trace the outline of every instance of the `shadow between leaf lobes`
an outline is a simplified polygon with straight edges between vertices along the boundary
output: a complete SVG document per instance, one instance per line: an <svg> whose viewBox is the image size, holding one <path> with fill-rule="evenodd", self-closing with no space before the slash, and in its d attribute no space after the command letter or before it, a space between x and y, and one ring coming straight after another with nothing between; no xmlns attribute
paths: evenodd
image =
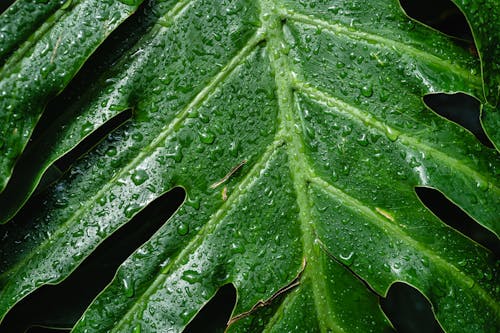
<svg viewBox="0 0 500 333"><path fill-rule="evenodd" d="M490 231L478 223L447 198L439 191L435 189L427 187L416 187L415 192L424 205L447 225L455 229L490 250L498 258L500 258L500 242L496 236Z"/></svg>
<svg viewBox="0 0 500 333"><path fill-rule="evenodd" d="M214 296L200 311L184 330L183 333L211 332L216 333L223 333L230 318L236 303L236 288L231 284L227 284L220 288Z"/></svg>
<svg viewBox="0 0 500 333"><path fill-rule="evenodd" d="M448 94L440 93L424 95L424 101L427 106L439 115L460 125L468 130L475 135L478 140L484 145L489 148L494 148L493 144L487 136L480 122L480 104L478 100L464 93Z"/></svg>
<svg viewBox="0 0 500 333"><path fill-rule="evenodd" d="M465 17L456 5L450 0L421 0L417 1L413 0L400 0L400 4L408 16L427 25L448 35L472 42L473 40L472 33Z"/></svg>
<svg viewBox="0 0 500 333"><path fill-rule="evenodd" d="M380 299L381 308L390 320L398 333L418 333L422 332L433 333L444 333L444 332L434 317L430 303L419 291L411 286L404 283L398 282L390 286L386 299L385 297Z"/></svg>
<svg viewBox="0 0 500 333"><path fill-rule="evenodd" d="M45 285L19 302L7 315L0 327L0 332L22 332L32 325L65 328L72 327L97 295L101 292L112 279L119 265L154 234L168 219L177 209L185 199L185 191L180 187L176 187L155 200L139 213L129 222L119 229L102 243L96 249L67 279L56 285ZM39 328L34 328L28 332L38 332Z"/></svg>

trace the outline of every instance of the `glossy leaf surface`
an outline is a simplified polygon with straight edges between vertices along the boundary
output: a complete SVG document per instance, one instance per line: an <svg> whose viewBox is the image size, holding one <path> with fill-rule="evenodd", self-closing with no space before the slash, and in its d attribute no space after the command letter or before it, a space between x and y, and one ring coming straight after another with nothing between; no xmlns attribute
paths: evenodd
<svg viewBox="0 0 500 333"><path fill-rule="evenodd" d="M3 13L0 22L2 29L0 43L0 119L0 153L2 157L0 161L0 190L3 190L10 176L14 163L24 148L48 100L63 89L90 55L117 26L133 13L141 1L93 1L89 0L67 1L44 1L22 0L16 2Z"/></svg>
<svg viewBox="0 0 500 333"><path fill-rule="evenodd" d="M0 317L18 301L43 284L59 282L69 275L100 243L157 198L177 185L186 188L187 200L156 234L122 264L112 282L102 291L75 326L74 332L180 332L221 286L232 282L238 291L238 299L228 331L366 332L392 329L377 302L397 280L416 286L431 301L437 319L448 332L495 332L499 325L498 262L492 253L443 223L420 202L413 188L424 185L438 189L486 228L499 235L499 153L480 144L470 132L428 110L421 99L426 93L463 91L479 99L487 109L492 107L485 101L479 60L445 36L407 18L396 0L358 1L227 0L221 1L200 0L196 1L151 1L144 5L132 22L117 56L90 87L83 87L79 95L26 150L18 184L23 184L15 196L1 195L4 221L16 213L47 167L98 127L125 110L132 109L132 118L116 129L79 160L42 194L43 200L29 202L10 222L2 226L0 250Z"/></svg>

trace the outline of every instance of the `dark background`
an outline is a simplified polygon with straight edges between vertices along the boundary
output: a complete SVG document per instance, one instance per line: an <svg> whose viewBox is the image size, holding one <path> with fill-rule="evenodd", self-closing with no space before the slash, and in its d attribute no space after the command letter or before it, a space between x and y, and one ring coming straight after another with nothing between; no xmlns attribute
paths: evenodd
<svg viewBox="0 0 500 333"><path fill-rule="evenodd" d="M152 235L176 209L183 202L185 194L181 188L176 188L156 200L98 247L65 281L55 286L44 286L18 303L0 326L0 332L11 333L23 332L28 329L30 333L70 332L61 328L70 327L75 323L92 300L111 280L117 268L136 248L149 239ZM419 291L403 283L396 283L390 289L387 298L380 298L381 307L393 324L397 332L406 333L433 332L443 332L434 318L429 303ZM461 12L448 0L401 0L401 4L409 16L457 38L457 42L470 49L474 49L471 33ZM500 245L498 239L490 232L479 225L460 209L447 200L440 192L427 188L417 188L416 192L424 204L446 223L490 249L499 257L500 253ZM427 95L424 100L430 108L447 118L460 124L470 130L484 145L492 146L479 124L479 104L475 99L463 94L447 95L443 94ZM231 284L220 289L216 296L207 304L187 328L185 332L222 332L235 304L236 292ZM100 140L105 134L125 121L130 115L124 114L109 122L54 165L40 183L37 193L41 193L45 187L69 168L73 161L83 154ZM91 80L97 71L93 69L92 62L98 62L99 55L116 46L117 40L111 36L98 50L67 90L73 90L85 80ZM63 104L68 95L64 93L53 101L47 108L48 112L59 104ZM13 1L0 1L0 12L6 9ZM45 122L50 121L50 116L44 116L38 127L43 127ZM126 27L126 23L114 34L119 35ZM60 328L56 329L29 326L38 325ZM40 200L40 195L35 195L30 201ZM137 19L132 16L129 21Z"/></svg>

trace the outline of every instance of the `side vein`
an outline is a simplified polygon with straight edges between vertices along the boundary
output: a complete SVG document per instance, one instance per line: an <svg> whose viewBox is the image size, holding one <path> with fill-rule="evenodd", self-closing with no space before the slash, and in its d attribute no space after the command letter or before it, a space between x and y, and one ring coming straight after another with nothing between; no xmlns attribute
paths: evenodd
<svg viewBox="0 0 500 333"><path fill-rule="evenodd" d="M295 88L309 96L327 104L337 106L337 111L350 117L355 119L363 124L372 128L385 135L390 135L398 138L399 142L418 151L426 152L438 159L445 164L461 171L464 176L470 178L474 178L475 180L491 184L491 190L500 193L500 189L495 185L493 181L483 175L470 167L463 162L427 144L397 130L381 122L370 114L354 106L328 94L316 88L300 82L295 82Z"/></svg>
<svg viewBox="0 0 500 333"><path fill-rule="evenodd" d="M397 239L402 239L413 248L433 259L436 263L453 276L469 290L466 281L471 279L467 275L452 264L444 259L435 252L424 246L406 233L394 223L390 223L381 217L369 207L321 178L316 176L311 178L311 183L329 195L338 198L342 199L348 208L365 216L379 228L383 230L390 235L396 235ZM500 313L500 305L483 289L476 283L474 288L482 299L494 310Z"/></svg>
<svg viewBox="0 0 500 333"><path fill-rule="evenodd" d="M8 274L13 271L19 269L20 266L31 259L37 252L39 252L49 244L51 239L65 232L66 226L70 225L86 212L88 207L93 204L98 197L107 192L115 185L118 179L122 177L137 166L152 150L161 145L166 138L173 133L175 128L187 118L190 112L199 106L217 87L226 77L230 75L233 71L252 51L263 38L263 33L259 30L249 41L245 47L234 57L230 60L222 70L212 79L208 85L203 88L179 114L176 118L163 129L156 138L142 149L137 156L121 169L111 180L92 196L88 197L84 204L81 205L54 233L52 238L48 238L37 247L37 251L33 251L16 265L0 275L1 276Z"/></svg>
<svg viewBox="0 0 500 333"><path fill-rule="evenodd" d="M159 274L141 295L134 302L132 306L114 327L111 332L120 331L119 329L126 321L127 316L134 311L141 303L145 299L151 295L162 283L168 276L167 272L172 270L178 263L181 259L188 255L201 244L204 238L215 230L221 220L226 216L233 204L241 200L245 197L244 191L248 191L259 177L260 171L266 168L267 164L272 160L273 155L277 149L283 142L277 133L275 140L268 146L259 160L254 164L252 168L236 187L236 189L211 217L207 223L201 228L191 242L178 253L175 256L170 262L170 264L163 269L162 274Z"/></svg>
<svg viewBox="0 0 500 333"><path fill-rule="evenodd" d="M294 98L290 66L286 55L282 24L273 0L261 1L262 19L268 35L268 47L271 64L274 70L278 101L280 110L280 126L286 135L288 160L299 209L299 218L302 234L303 251L308 263L304 273L304 278L312 273L312 292L316 310L318 323L324 331L328 328L337 332L345 332L336 322L334 314L329 311L330 307L324 295L328 293L321 277L322 264L317 253L317 247L314 243L313 219L310 213L310 203L306 192L307 182L307 165L302 154L303 144L296 131L296 116L294 112Z"/></svg>
<svg viewBox="0 0 500 333"><path fill-rule="evenodd" d="M287 10L284 10L282 14L289 19L309 25L322 28L332 33L350 37L359 40L370 42L376 42L392 49L403 50L407 53L428 62L437 64L451 71L467 80L472 82L479 87L482 85L480 77L471 75L470 71L447 61L435 55L404 43L368 32L350 29L340 24L335 24L313 17Z"/></svg>

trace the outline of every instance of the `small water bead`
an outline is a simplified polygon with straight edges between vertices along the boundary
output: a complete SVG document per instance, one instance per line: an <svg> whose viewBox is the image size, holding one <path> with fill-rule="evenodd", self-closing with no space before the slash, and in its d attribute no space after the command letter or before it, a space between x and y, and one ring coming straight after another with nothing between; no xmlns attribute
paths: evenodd
<svg viewBox="0 0 500 333"><path fill-rule="evenodd" d="M198 198L188 198L185 202L184 204L187 206L192 207L197 210L200 208L200 199Z"/></svg>
<svg viewBox="0 0 500 333"><path fill-rule="evenodd" d="M133 182L136 186L143 184L148 178L149 180L149 176L145 170L139 169L132 174L131 178Z"/></svg>
<svg viewBox="0 0 500 333"><path fill-rule="evenodd" d="M489 186L489 183L487 181L481 180L477 180L476 183L476 187L480 190L484 192L488 190Z"/></svg>
<svg viewBox="0 0 500 333"><path fill-rule="evenodd" d="M182 236L187 235L189 232L189 225L187 223L181 222L177 227L177 233Z"/></svg>
<svg viewBox="0 0 500 333"><path fill-rule="evenodd" d="M390 141L395 142L398 138L400 134L399 132L395 130L390 127L386 127L386 131L385 132L386 136Z"/></svg>
<svg viewBox="0 0 500 333"><path fill-rule="evenodd" d="M97 199L97 203L101 206L103 206L107 203L107 199L106 196L103 195L101 196Z"/></svg>
<svg viewBox="0 0 500 333"><path fill-rule="evenodd" d="M207 131L208 132L201 132L199 133L200 141L203 143L207 144L211 144L214 142L215 138L215 136L211 133Z"/></svg>
<svg viewBox="0 0 500 333"><path fill-rule="evenodd" d="M71 6L72 2L72 0L69 0L65 2L61 7L61 9L66 10L64 9L68 9Z"/></svg>
<svg viewBox="0 0 500 333"><path fill-rule="evenodd" d="M135 213L141 209L141 208L139 205L135 204L131 204L126 207L124 211L124 215L128 218L131 218Z"/></svg>
<svg viewBox="0 0 500 333"><path fill-rule="evenodd" d="M137 132L133 134L132 135L132 139L137 142L139 142L143 140L143 135L141 133Z"/></svg>
<svg viewBox="0 0 500 333"><path fill-rule="evenodd" d="M117 148L113 146L112 146L107 149L105 154L110 157L116 156L117 154Z"/></svg>
<svg viewBox="0 0 500 333"><path fill-rule="evenodd" d="M352 264L354 261L354 256L355 258L354 251L353 253L352 251L347 254L339 254L339 256L343 263L347 265L348 266L352 265Z"/></svg>
<svg viewBox="0 0 500 333"><path fill-rule="evenodd" d="M176 144L172 152L165 155L165 157L169 158L173 158L175 162L181 162L183 158L182 148L180 144Z"/></svg>
<svg viewBox="0 0 500 333"><path fill-rule="evenodd" d="M357 143L362 146L365 147L369 144L367 137L367 135L363 133L360 137L357 138Z"/></svg>
<svg viewBox="0 0 500 333"><path fill-rule="evenodd" d="M371 85L366 85L362 87L361 88L360 90L362 95L366 97L371 97L373 94L373 89Z"/></svg>

